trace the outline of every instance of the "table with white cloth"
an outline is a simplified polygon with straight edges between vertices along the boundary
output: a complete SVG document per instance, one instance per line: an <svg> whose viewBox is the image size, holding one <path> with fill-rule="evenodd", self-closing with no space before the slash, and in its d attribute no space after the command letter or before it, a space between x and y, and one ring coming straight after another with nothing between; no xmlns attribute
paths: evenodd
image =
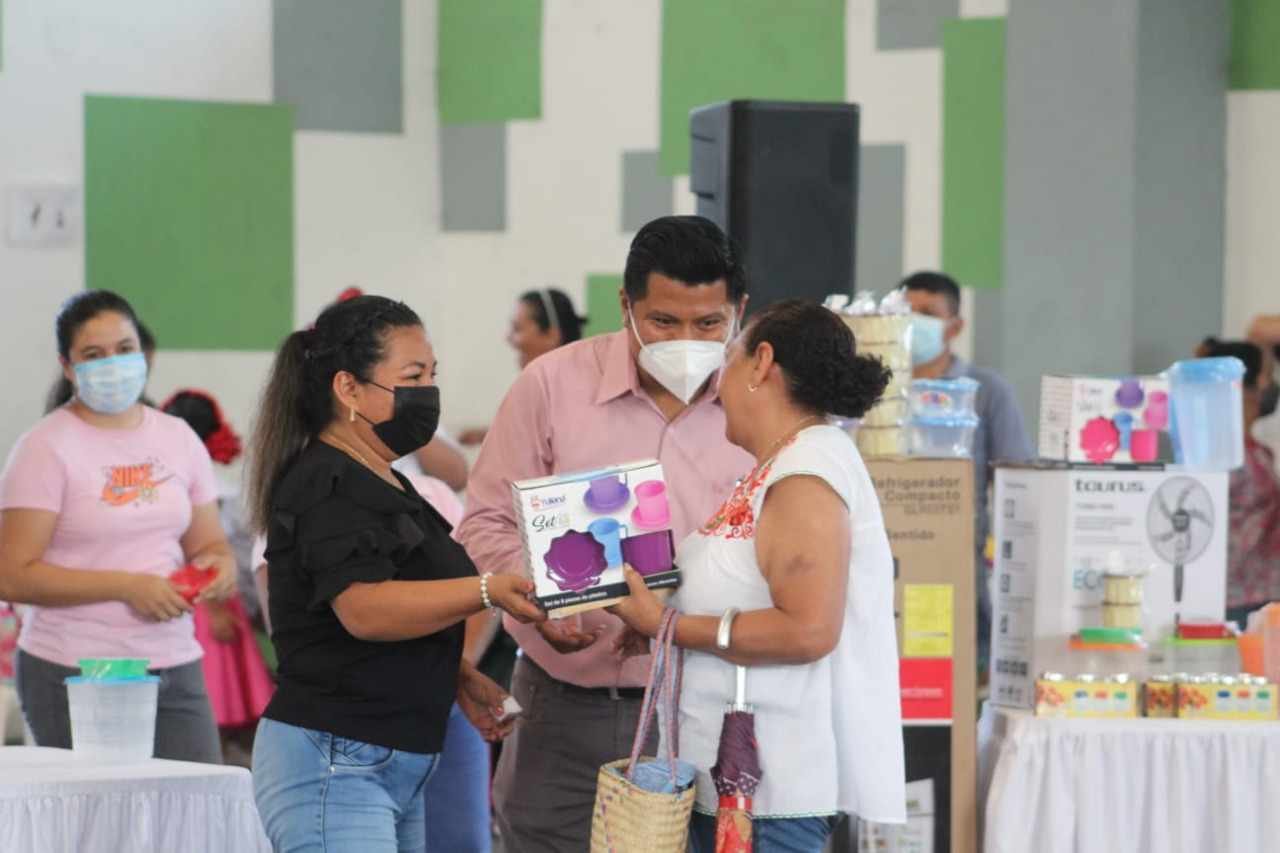
<svg viewBox="0 0 1280 853"><path fill-rule="evenodd" d="M1031 712L985 706L979 726L980 809L985 799L983 848L986 853L1097 853L1127 851L1260 853L1280 850L1280 723L1163 719L1060 719L1035 717Z"/></svg>
<svg viewBox="0 0 1280 853"><path fill-rule="evenodd" d="M11 853L113 853L196 851L270 852L255 805L250 773L242 768L153 759L136 763L111 765L89 761L68 750L36 747L0 747L0 851Z"/></svg>

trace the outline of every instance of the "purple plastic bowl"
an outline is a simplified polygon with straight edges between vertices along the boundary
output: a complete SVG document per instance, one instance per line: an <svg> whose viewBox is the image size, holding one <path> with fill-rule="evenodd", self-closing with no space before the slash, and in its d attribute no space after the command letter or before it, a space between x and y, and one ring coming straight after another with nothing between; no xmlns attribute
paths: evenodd
<svg viewBox="0 0 1280 853"><path fill-rule="evenodd" d="M600 575L607 566L604 547L589 534L571 530L553 540L544 558L547 568L547 576L563 591L581 591L598 584Z"/></svg>

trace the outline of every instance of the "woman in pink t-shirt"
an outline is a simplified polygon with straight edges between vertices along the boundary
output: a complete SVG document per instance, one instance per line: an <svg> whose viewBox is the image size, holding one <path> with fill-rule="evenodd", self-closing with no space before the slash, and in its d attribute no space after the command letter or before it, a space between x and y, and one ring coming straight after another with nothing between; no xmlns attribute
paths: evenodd
<svg viewBox="0 0 1280 853"><path fill-rule="evenodd" d="M208 453L186 423L139 403L147 375L134 312L124 299L109 291L86 291L65 302L55 324L61 368L76 390L71 401L44 417L14 445L0 483L0 599L33 604L20 632L16 684L26 720L40 746L72 746L64 678L78 673L78 660L88 657L147 658L160 683L155 744L156 757L220 763L219 741L204 682L188 603L167 577L184 564L217 569L216 579L196 600L221 600L235 591L235 561L218 520L217 490Z"/></svg>

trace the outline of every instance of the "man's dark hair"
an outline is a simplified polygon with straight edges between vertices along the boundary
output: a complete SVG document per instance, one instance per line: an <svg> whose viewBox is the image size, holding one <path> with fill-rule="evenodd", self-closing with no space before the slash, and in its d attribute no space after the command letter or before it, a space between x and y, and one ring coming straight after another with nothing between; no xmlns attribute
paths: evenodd
<svg viewBox="0 0 1280 853"><path fill-rule="evenodd" d="M728 298L736 304L746 295L746 277L733 246L722 230L711 220L698 216L665 216L644 225L632 241L624 272L624 283L627 296L633 302L646 298L649 273L656 272L691 286L712 284L722 279L726 281Z"/></svg>
<svg viewBox="0 0 1280 853"><path fill-rule="evenodd" d="M1243 383L1244 387L1252 389L1258 387L1262 365L1262 351L1255 343L1244 341L1220 340L1214 337L1207 337L1203 343L1206 358L1234 357L1241 361L1245 368Z"/></svg>
<svg viewBox="0 0 1280 853"><path fill-rule="evenodd" d="M920 291L932 294L941 294L945 296L952 316L958 316L960 312L960 289L955 280L943 273L934 271L919 271L905 278L901 284L908 292L915 291Z"/></svg>

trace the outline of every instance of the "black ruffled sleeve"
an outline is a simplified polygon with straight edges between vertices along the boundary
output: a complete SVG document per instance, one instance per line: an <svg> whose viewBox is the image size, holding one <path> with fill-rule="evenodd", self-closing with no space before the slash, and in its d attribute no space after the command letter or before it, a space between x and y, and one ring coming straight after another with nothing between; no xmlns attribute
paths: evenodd
<svg viewBox="0 0 1280 853"><path fill-rule="evenodd" d="M294 566L311 582L312 594L307 608L314 611L330 606L331 601L354 583L373 583L394 579L399 575L399 567L410 550L422 541L423 533L408 515L380 516L345 500L332 499L312 508L299 520L295 543Z"/></svg>

